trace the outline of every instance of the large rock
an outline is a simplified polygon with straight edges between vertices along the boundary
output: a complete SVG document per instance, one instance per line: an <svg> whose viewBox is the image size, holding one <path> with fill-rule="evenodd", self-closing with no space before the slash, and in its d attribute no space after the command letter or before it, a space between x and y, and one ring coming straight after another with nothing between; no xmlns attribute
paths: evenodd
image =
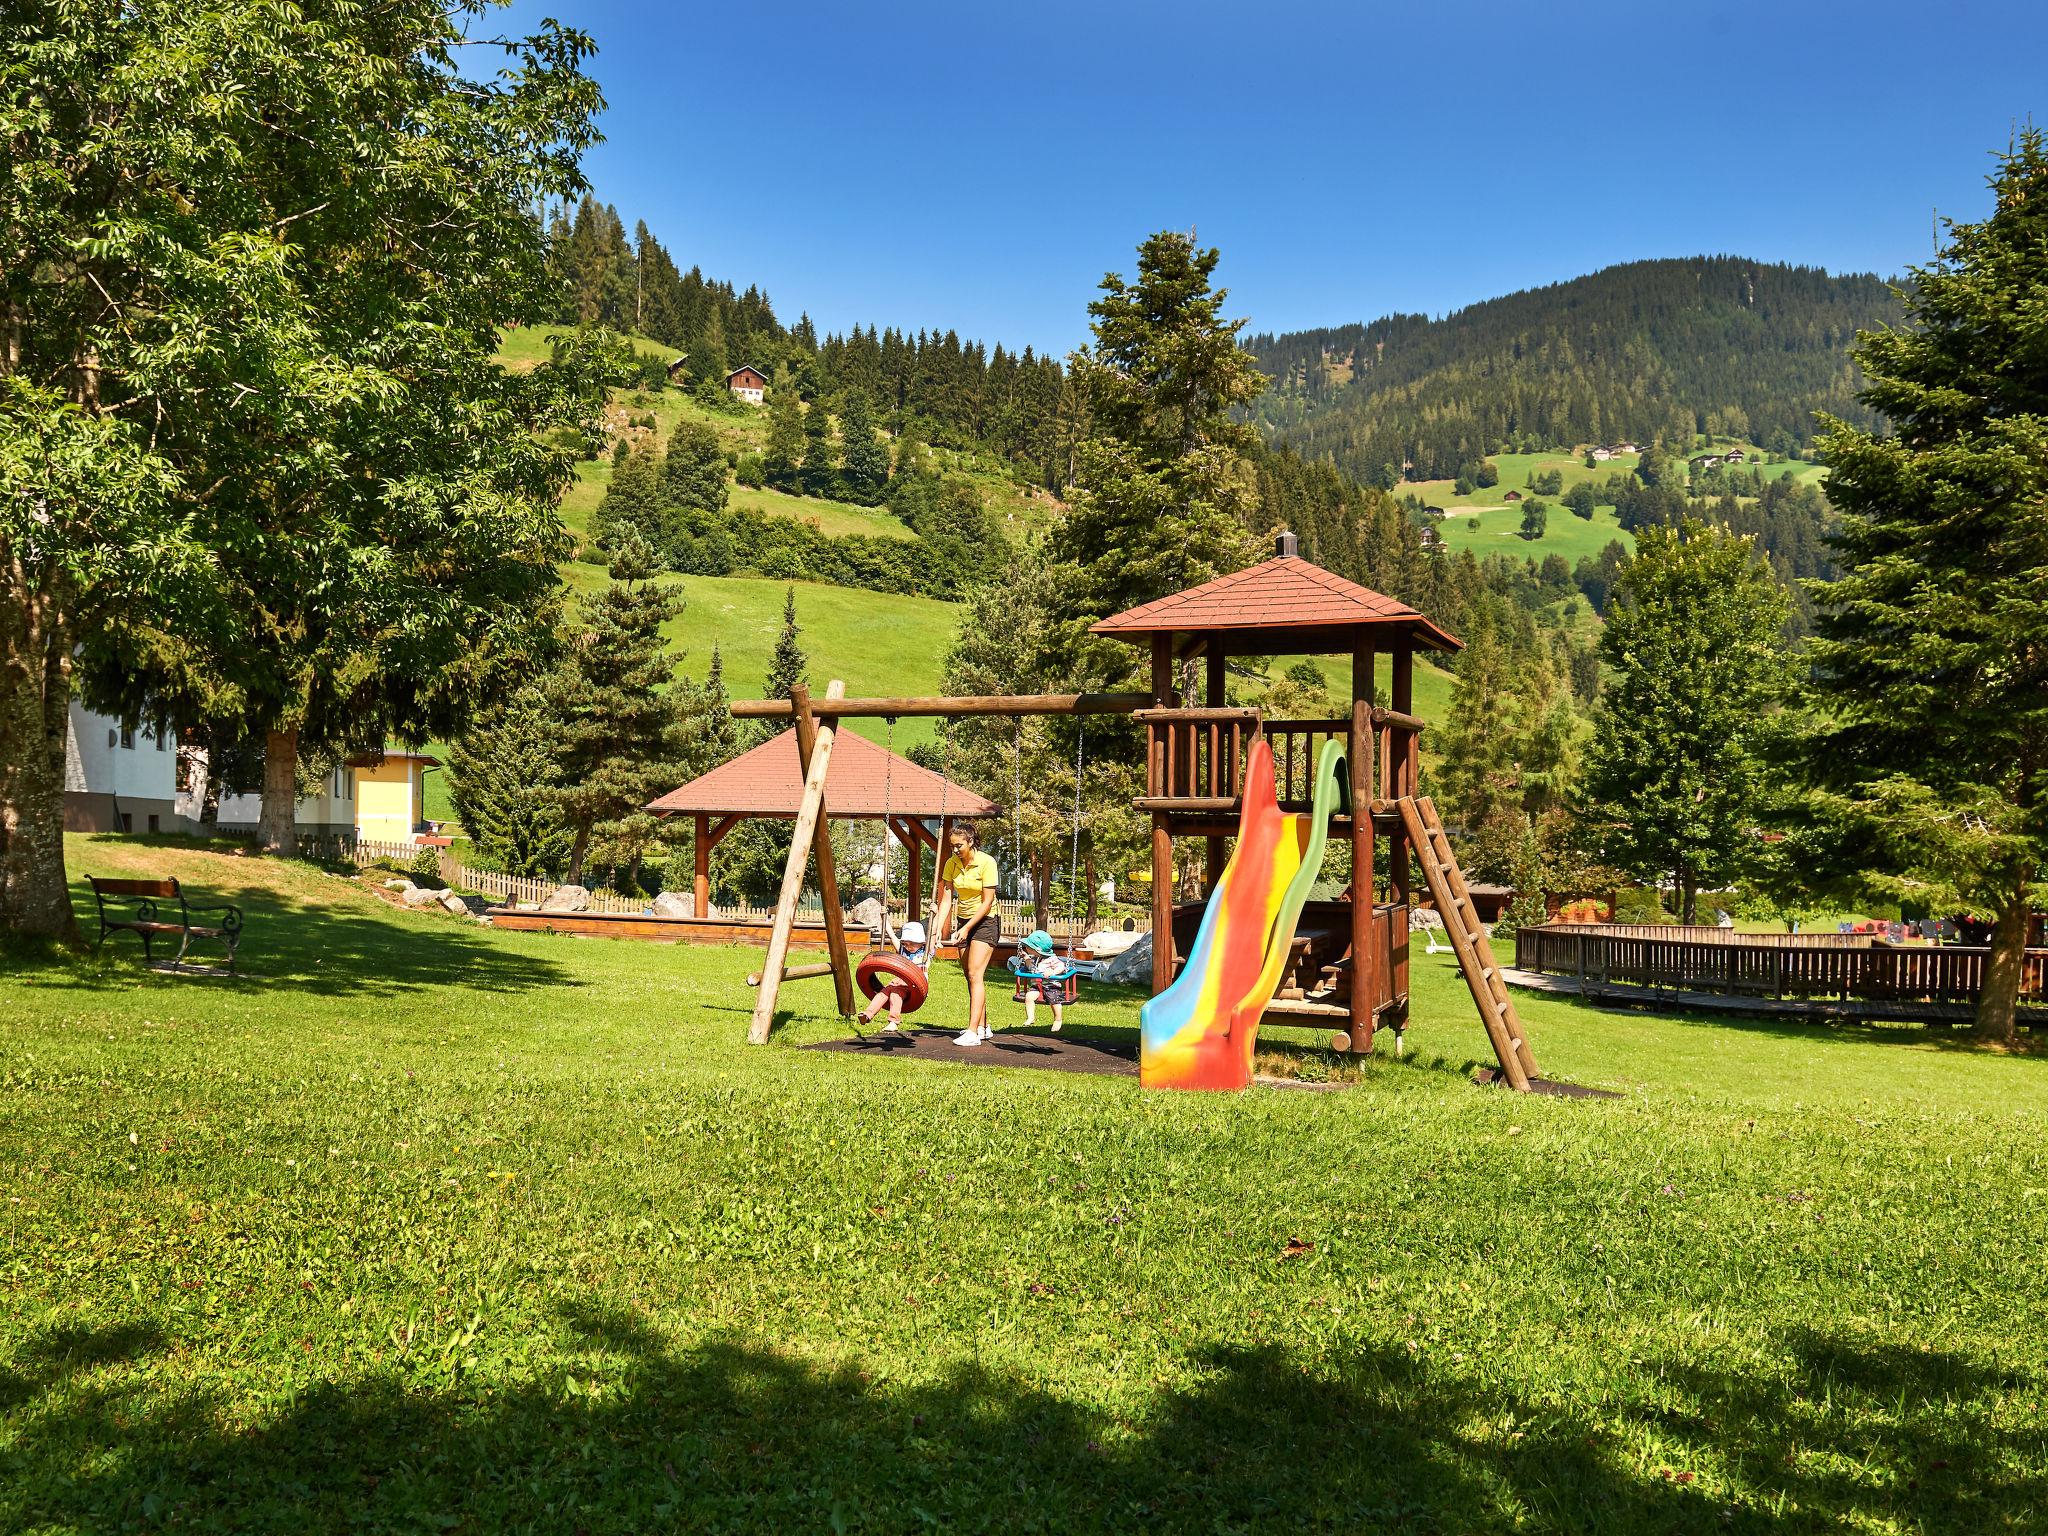
<svg viewBox="0 0 2048 1536"><path fill-rule="evenodd" d="M689 918L694 916L694 896L672 891L662 891L653 898L652 907L654 915L665 918Z"/></svg>
<svg viewBox="0 0 2048 1536"><path fill-rule="evenodd" d="M413 882L408 879L396 878L383 881L383 888L402 893L415 889Z"/></svg>
<svg viewBox="0 0 2048 1536"><path fill-rule="evenodd" d="M590 907L590 892L580 885L564 885L556 888L541 903L539 909L542 913L565 914L581 912Z"/></svg>
<svg viewBox="0 0 2048 1536"><path fill-rule="evenodd" d="M1102 930L1088 934L1082 941L1082 945L1096 960L1105 960L1123 954L1143 937L1134 931Z"/></svg>
<svg viewBox="0 0 2048 1536"><path fill-rule="evenodd" d="M464 898L452 890L445 890L439 894L440 905L450 913L465 916L469 915L469 906Z"/></svg>
<svg viewBox="0 0 2048 1536"><path fill-rule="evenodd" d="M1152 935L1148 933L1136 936L1136 941L1101 967L1096 974L1099 980L1128 984L1149 984L1152 973Z"/></svg>
<svg viewBox="0 0 2048 1536"><path fill-rule="evenodd" d="M1421 931L1435 929L1442 929L1444 925L1440 916L1433 908L1411 907L1409 911L1409 925L1411 931Z"/></svg>
<svg viewBox="0 0 2048 1536"><path fill-rule="evenodd" d="M868 930L871 934L881 932L885 923L885 913L881 902L875 896L862 899L851 911L851 920L854 927Z"/></svg>
<svg viewBox="0 0 2048 1536"><path fill-rule="evenodd" d="M409 908L422 909L427 906L438 904L444 893L415 886L408 886L401 894L402 903Z"/></svg>

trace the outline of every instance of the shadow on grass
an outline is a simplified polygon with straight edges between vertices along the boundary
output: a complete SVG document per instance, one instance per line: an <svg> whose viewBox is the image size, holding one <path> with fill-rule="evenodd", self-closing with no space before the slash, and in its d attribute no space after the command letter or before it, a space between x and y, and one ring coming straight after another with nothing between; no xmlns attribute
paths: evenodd
<svg viewBox="0 0 2048 1536"><path fill-rule="evenodd" d="M1654 1017L1691 1027L1833 1045L1870 1045L1909 1046L1978 1055L1989 1054L1967 1024L1932 1024L1895 1020L1853 1020L1698 1010L1634 999L1586 1000L1570 994L1516 994L1543 996L1546 1000L1605 1013ZM2024 1023L2019 1034L2022 1051L2048 1048L2048 1031L2035 1027L2032 1040Z"/></svg>
<svg viewBox="0 0 2048 1536"><path fill-rule="evenodd" d="M374 998L451 985L483 992L514 992L576 984L573 974L547 959L505 947L458 918L432 913L414 920L317 900L293 901L256 886L232 893L243 914L244 928L233 975L184 975L151 971L145 964L140 940L132 933L114 932L98 949L78 955L48 944L13 942L0 946L0 967L8 970L10 984L93 991L127 990L146 984L250 994L289 991ZM199 965L224 964L220 946L195 939L186 960ZM98 925L88 888L82 900L75 898L88 944L97 938ZM160 959L176 951L174 943L155 945ZM215 892L193 893L195 901L221 900Z"/></svg>
<svg viewBox="0 0 2048 1536"><path fill-rule="evenodd" d="M125 1389L75 1372L165 1345L148 1333L53 1337L31 1348L12 1439L0 1442L0 1511L9 1525L264 1530L518 1530L632 1532L658 1528L775 1530L1074 1529L1767 1532L1898 1526L1928 1532L2018 1528L2048 1502L2041 1447L2005 1443L1989 1422L1999 1396L2027 1385L1950 1354L1863 1346L1819 1331L1789 1339L1783 1371L1761 1382L1670 1363L1640 1367L1655 1410L1612 1409L1601 1424L1390 1350L1354 1353L1335 1368L1270 1347L1209 1346L1192 1360L1200 1386L1159 1395L1144 1415L1121 1421L989 1368L966 1365L933 1382L878 1381L854 1365L826 1371L762 1347L723 1341L676 1353L634 1317L595 1308L566 1311L547 1380L485 1390L464 1380L386 1377L352 1388L314 1382L254 1428L236 1429L202 1396L143 1412ZM1638 1459L1642 1431L1674 1449ZM1714 1467L1739 1469L1739 1486L1720 1484Z"/></svg>

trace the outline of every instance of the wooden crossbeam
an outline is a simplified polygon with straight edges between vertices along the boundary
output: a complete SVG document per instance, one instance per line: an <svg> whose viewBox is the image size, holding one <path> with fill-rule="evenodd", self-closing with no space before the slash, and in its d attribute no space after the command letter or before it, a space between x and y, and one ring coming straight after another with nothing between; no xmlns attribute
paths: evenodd
<svg viewBox="0 0 2048 1536"><path fill-rule="evenodd" d="M810 707L816 718L932 716L947 718L990 715L999 716L1047 714L1083 715L1128 714L1153 702L1149 695L1130 693L1093 693L1003 696L920 696L889 698L849 698L830 696L812 703ZM736 718L789 719L797 713L791 700L736 700L729 708Z"/></svg>

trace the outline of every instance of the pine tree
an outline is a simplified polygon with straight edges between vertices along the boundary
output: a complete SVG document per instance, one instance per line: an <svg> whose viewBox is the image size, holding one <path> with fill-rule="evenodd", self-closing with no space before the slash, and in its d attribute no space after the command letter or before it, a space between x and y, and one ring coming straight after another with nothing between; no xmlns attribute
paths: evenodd
<svg viewBox="0 0 2048 1536"><path fill-rule="evenodd" d="M672 519L665 515L666 499L662 475L651 449L630 449L626 457L615 464L610 484L591 518L590 529L593 541L608 554L623 548L629 538L637 538L660 559L673 541Z"/></svg>
<svg viewBox="0 0 2048 1536"><path fill-rule="evenodd" d="M1248 564L1257 546L1250 526L1258 513L1256 477L1250 461L1256 435L1230 415L1257 395L1265 383L1236 341L1244 322L1225 320L1220 310L1228 292L1211 286L1219 252L1198 249L1188 235L1163 231L1142 243L1135 283L1110 273L1090 309L1095 344L1072 359L1092 411L1093 434L1079 447L1078 495L1057 529L1056 552L1081 571L1081 606L1099 617L1187 587Z"/></svg>
<svg viewBox="0 0 2048 1536"><path fill-rule="evenodd" d="M840 429L844 447L844 477L849 491L855 500L870 503L879 498L886 484L889 471L889 451L874 430L871 405L865 392L855 388L845 395L841 411Z"/></svg>
<svg viewBox="0 0 2048 1536"><path fill-rule="evenodd" d="M680 421L672 434L662 462L661 484L667 502L711 513L723 512L729 495L726 461L715 432L702 422Z"/></svg>
<svg viewBox="0 0 2048 1536"><path fill-rule="evenodd" d="M805 445L803 414L795 390L789 386L779 385L770 391L768 432L763 466L770 483L790 488L797 484Z"/></svg>
<svg viewBox="0 0 2048 1536"><path fill-rule="evenodd" d="M1823 716L1810 759L1851 868L1886 892L1996 916L1996 927L1975 1024L1984 1038L2012 1041L2029 914L2048 892L2048 634L2042 596L2048 582L2048 353L2042 346L2039 297L2048 278L2048 139L2029 126L1999 161L1988 219L1953 225L1935 262L1914 270L1906 301L1913 327L1864 335L1857 355L1866 381L1860 398L1896 428L1884 437L1830 419L1828 498L1843 514L1835 550L1842 577L1819 588L1813 700Z"/></svg>
<svg viewBox="0 0 2048 1536"><path fill-rule="evenodd" d="M1605 836L1605 856L1621 870L1646 882L1669 878L1679 892L1683 920L1694 920L1697 892L1740 874L1752 840L1764 775L1760 756L1768 711L1783 687L1786 596L1749 539L1689 519L1677 529L1645 529L1634 558L1622 568L1599 646L1610 671L1586 761L1583 792Z"/></svg>
<svg viewBox="0 0 2048 1536"><path fill-rule="evenodd" d="M529 684L484 711L451 755L450 794L466 835L506 873L523 878L551 877L559 872L574 840L560 805L561 766L558 757L560 739L542 686Z"/></svg>
<svg viewBox="0 0 2048 1536"><path fill-rule="evenodd" d="M802 480L806 491L814 495L829 495L835 489L838 449L829 414L821 401L812 404L803 414Z"/></svg>
<svg viewBox="0 0 2048 1536"><path fill-rule="evenodd" d="M672 687L674 660L661 635L661 625L682 612L681 593L652 583L653 555L640 538L627 534L613 561L609 588L585 602L562 664L549 683L548 706L560 736L561 781L555 793L564 820L572 831L568 879L580 884L594 839L615 863L632 862L657 831L644 805L689 777L686 696Z"/></svg>
<svg viewBox="0 0 2048 1536"><path fill-rule="evenodd" d="M767 676L765 698L790 699L797 684L807 683L808 658L800 643L794 589L792 585L786 589L783 623L773 651Z"/></svg>

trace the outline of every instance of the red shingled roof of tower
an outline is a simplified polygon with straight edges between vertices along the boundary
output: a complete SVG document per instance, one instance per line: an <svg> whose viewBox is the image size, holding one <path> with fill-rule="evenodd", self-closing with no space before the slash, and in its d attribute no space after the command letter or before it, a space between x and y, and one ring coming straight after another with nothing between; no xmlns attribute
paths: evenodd
<svg viewBox="0 0 2048 1536"><path fill-rule="evenodd" d="M1304 639L1329 639L1332 631L1406 631L1416 646L1442 651L1458 651L1462 643L1410 606L1333 574L1295 555L1280 556L1094 623L1092 632L1130 641L1160 633L1298 631ZM1257 638L1278 641L1285 637L1269 634ZM1276 652L1294 648L1280 643Z"/></svg>
<svg viewBox="0 0 2048 1536"><path fill-rule="evenodd" d="M879 819L886 811L891 815L972 819L995 814L995 803L843 728L836 731L826 781L825 808L831 818ZM804 788L794 727L651 802L648 809L658 813L697 813L767 817L795 817Z"/></svg>

